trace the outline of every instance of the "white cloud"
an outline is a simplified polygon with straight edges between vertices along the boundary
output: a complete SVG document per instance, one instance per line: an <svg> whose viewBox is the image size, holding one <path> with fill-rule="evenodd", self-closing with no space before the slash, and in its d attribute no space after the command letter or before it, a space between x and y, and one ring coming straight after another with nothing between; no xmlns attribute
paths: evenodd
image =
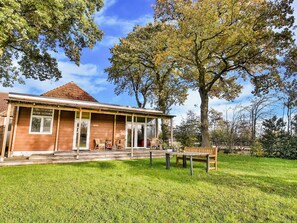
<svg viewBox="0 0 297 223"><path fill-rule="evenodd" d="M116 43L119 43L119 38L121 37L111 36L104 36L102 40L103 41L101 41L95 46L94 50L99 50L97 49L101 46L109 47L113 47Z"/></svg>
<svg viewBox="0 0 297 223"><path fill-rule="evenodd" d="M62 73L63 76L74 75L89 76L93 76L97 74L97 66L94 64L80 64L80 66L75 65L74 63L66 62L59 61L58 64L59 69Z"/></svg>
<svg viewBox="0 0 297 223"><path fill-rule="evenodd" d="M59 61L61 61L68 60L67 56L65 55L63 51L53 52L55 51L48 51L48 52L51 56L55 58Z"/></svg>
<svg viewBox="0 0 297 223"><path fill-rule="evenodd" d="M34 94L41 94L45 92L67 83L73 81L89 93L93 95L93 96L107 88L108 83L105 78L102 77L103 71L98 71L96 64L82 64L78 67L73 63L69 62L65 62L59 61L58 64L59 68L62 73L62 78L57 81L50 80L42 81L30 79L25 80L25 85L20 84L16 83L13 87L8 88L0 87L0 91L5 92L12 92Z"/></svg>
<svg viewBox="0 0 297 223"><path fill-rule="evenodd" d="M227 117L231 118L232 116L233 109L240 104L243 106L245 106L249 104L248 100L251 95L252 97L251 91L253 90L253 86L249 83L245 83L244 88L243 86L242 92L236 100L236 104L235 102L231 102L223 99L214 98L209 100L209 109L212 108L223 113L225 116L227 111ZM188 93L188 97L184 104L185 105L177 106L173 106L171 113L175 115L174 122L175 125L179 125L184 117L185 119L186 117L187 111L192 110L197 114L200 116L200 106L201 102L200 98L199 93L198 91L189 90Z"/></svg>
<svg viewBox="0 0 297 223"><path fill-rule="evenodd" d="M125 19L118 18L117 16L111 16L97 15L95 19L95 21L99 26L106 26L110 28L112 27L116 27L121 33L119 34L125 35L132 31L134 26L136 25L140 25L142 26L150 22L153 22L153 17L151 14L147 14L143 16L136 19L129 20Z"/></svg>
<svg viewBox="0 0 297 223"><path fill-rule="evenodd" d="M136 19L129 20L125 19L118 18L117 16L106 16L102 14L96 16L95 22L97 23L99 27L106 27L106 29L115 29L117 34L117 36L111 35L104 35L102 41L101 41L97 44L96 45L93 50L98 51L100 47L104 46L105 47L113 47L117 42L118 44L120 38L125 36L132 31L133 31L134 26L137 25L143 26L150 22L153 22L153 16L149 14L143 16Z"/></svg>

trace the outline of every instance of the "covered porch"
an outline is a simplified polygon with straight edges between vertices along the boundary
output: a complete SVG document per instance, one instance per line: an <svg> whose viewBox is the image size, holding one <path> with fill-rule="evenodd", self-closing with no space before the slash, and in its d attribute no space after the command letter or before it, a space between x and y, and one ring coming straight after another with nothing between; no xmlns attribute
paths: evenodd
<svg viewBox="0 0 297 223"><path fill-rule="evenodd" d="M31 155L56 155L61 152L66 152L74 156L77 160L88 153L92 155L97 154L117 154L117 152L124 152L132 158L141 151L151 148L152 144L152 140L158 138L159 132L159 124L162 119L168 121L170 128L170 138L169 142L172 146L173 136L173 116L169 115L165 115L161 112L153 110L127 107L93 102L88 102L75 100L51 98L40 96L33 96L11 93L8 100L8 115L13 108L14 113L10 135L8 138L8 124L5 126L0 159L2 162L5 156L9 158L20 153L20 140L23 139L24 147L32 137L32 146ZM39 149L33 149L34 145L46 143L50 145L46 151ZM105 148L96 147L96 140L109 144L109 148ZM25 129L24 119L27 112L27 120L30 113L30 128ZM48 127L49 133L43 134L34 132L36 129L47 130ZM63 144L64 141L69 141L68 146ZM122 147L117 146L120 139ZM67 113L69 121L65 122ZM5 148L8 143L8 149ZM67 138L66 132L69 133Z"/></svg>

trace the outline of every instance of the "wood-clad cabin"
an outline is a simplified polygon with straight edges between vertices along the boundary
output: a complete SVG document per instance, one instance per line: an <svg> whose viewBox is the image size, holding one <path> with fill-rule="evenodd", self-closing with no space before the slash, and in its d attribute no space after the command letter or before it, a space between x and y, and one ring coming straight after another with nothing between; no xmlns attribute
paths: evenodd
<svg viewBox="0 0 297 223"><path fill-rule="evenodd" d="M13 116L10 135L7 140L3 135L1 158L3 161L4 156L11 156L47 153L52 153L60 151L72 151L93 150L95 146L95 139L99 139L103 142L111 142L113 150L117 141L121 140L125 142L124 149L142 149L149 148L151 139L157 137L158 131L158 119L167 119L171 120L171 126L173 116L164 114L156 110L135 108L117 105L101 103L94 98L74 83L71 82L54 89L39 96L14 93L9 93L7 100L7 112L15 114ZM8 134L8 126L4 127L4 135Z"/></svg>

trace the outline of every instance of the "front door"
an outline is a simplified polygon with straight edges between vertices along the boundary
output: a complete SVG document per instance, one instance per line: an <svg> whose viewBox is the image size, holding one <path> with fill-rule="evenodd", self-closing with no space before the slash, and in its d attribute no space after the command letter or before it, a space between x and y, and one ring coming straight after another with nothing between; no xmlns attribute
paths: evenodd
<svg viewBox="0 0 297 223"><path fill-rule="evenodd" d="M73 150L75 150L77 149L78 137L80 137L80 145L79 149L82 150L88 150L89 148L89 143L90 125L90 120L88 119L82 119L81 121L81 125L80 136L78 136L79 131L79 119L76 119L75 122L74 140L73 145Z"/></svg>

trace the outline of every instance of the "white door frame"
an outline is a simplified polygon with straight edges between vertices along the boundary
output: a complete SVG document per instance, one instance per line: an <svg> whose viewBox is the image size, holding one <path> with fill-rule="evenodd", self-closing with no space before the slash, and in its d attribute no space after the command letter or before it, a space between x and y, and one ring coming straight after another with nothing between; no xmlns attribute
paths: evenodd
<svg viewBox="0 0 297 223"><path fill-rule="evenodd" d="M126 148L130 148L132 147L128 147L128 123L131 124L131 134L133 130L134 132L133 131L134 139L134 143L133 141L134 147L132 148L139 149L147 148L147 134L146 130L147 126L147 119L145 116L145 122L133 122L133 129L132 126L132 122L128 122L127 119L127 115L126 117ZM144 146L142 147L135 146L137 143L138 139L137 125L140 125L144 125ZM131 140L132 142L132 137Z"/></svg>
<svg viewBox="0 0 297 223"><path fill-rule="evenodd" d="M91 118L90 120L90 118L88 119L81 119L82 123L83 121L88 123L87 134L86 147L80 147L79 150L89 150L90 133ZM77 125L79 122L79 118L75 118L74 123L74 128L73 145L73 150L76 150L77 148L76 140L77 132Z"/></svg>

